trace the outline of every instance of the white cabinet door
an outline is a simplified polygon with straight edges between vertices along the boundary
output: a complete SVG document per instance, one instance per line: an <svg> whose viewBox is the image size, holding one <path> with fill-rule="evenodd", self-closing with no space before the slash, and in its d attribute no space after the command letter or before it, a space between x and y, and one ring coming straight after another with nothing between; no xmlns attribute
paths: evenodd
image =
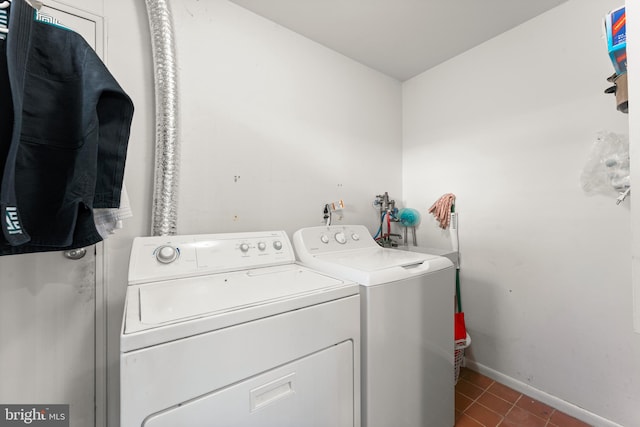
<svg viewBox="0 0 640 427"><path fill-rule="evenodd" d="M95 254L94 247L90 247L81 260L71 260L64 257L62 252L0 256L0 402L16 404L70 404L70 426L94 426L95 384Z"/></svg>
<svg viewBox="0 0 640 427"><path fill-rule="evenodd" d="M640 335L640 217L637 213L640 207L640 199L638 190L640 183L640 115L636 107L632 107L629 111L629 126L631 173L631 184L635 191L631 199L631 213L632 248L631 252L633 292L633 313L634 331ZM640 77L638 72L640 68L640 45L638 37L640 33L640 4L635 1L626 1L625 6L627 22L626 26L627 32L628 79L629 101L631 105L636 105L640 100Z"/></svg>
<svg viewBox="0 0 640 427"><path fill-rule="evenodd" d="M62 252L38 253L0 257L0 404L70 404L70 427L96 426L96 246L90 246L83 258L76 260L66 259ZM100 18L48 0L41 11L55 17L61 24L80 32L101 56L103 50L103 24ZM102 425L104 420L98 420L97 424Z"/></svg>

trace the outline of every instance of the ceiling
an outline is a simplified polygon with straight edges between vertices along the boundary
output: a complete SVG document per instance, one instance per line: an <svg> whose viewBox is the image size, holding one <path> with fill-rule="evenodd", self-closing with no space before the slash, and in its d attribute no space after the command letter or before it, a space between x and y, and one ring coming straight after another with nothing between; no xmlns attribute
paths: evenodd
<svg viewBox="0 0 640 427"><path fill-rule="evenodd" d="M563 0L229 0L234 3L342 54L401 81L406 80L534 17L567 1Z"/></svg>

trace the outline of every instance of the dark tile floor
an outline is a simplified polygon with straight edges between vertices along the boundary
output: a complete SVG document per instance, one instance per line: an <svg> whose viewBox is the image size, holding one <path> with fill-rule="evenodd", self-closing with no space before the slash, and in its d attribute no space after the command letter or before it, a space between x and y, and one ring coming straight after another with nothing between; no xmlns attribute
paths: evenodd
<svg viewBox="0 0 640 427"><path fill-rule="evenodd" d="M466 368L461 368L459 379L455 389L456 427L590 427L589 425L557 410L528 396L524 395L481 374Z"/></svg>

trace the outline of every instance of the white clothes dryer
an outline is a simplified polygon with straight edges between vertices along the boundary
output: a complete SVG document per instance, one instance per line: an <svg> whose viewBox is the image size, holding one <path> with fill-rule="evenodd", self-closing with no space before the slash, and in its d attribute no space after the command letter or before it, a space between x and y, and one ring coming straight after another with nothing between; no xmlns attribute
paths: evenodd
<svg viewBox="0 0 640 427"><path fill-rule="evenodd" d="M380 247L363 225L348 226L323 226L304 228L293 234L293 242L299 261L310 268L359 283L361 296L362 370L362 422L365 427L445 427L454 425L454 312L455 270L452 262L444 257Z"/></svg>
<svg viewBox="0 0 640 427"><path fill-rule="evenodd" d="M292 246L284 231L177 236L143 237L134 239L130 260L129 279L121 333L121 427L286 427L356 427L360 426L360 330L358 285L348 280L337 279L296 264Z"/></svg>

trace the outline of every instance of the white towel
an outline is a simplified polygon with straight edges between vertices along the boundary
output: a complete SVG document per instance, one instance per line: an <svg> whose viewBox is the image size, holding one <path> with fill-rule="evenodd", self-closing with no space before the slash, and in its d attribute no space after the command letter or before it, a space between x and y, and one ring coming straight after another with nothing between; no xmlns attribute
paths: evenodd
<svg viewBox="0 0 640 427"><path fill-rule="evenodd" d="M102 208L93 210L96 228L100 235L105 239L110 235L115 233L116 230L123 228L123 224L122 220L133 216L128 196L125 185L123 185L121 194L120 207L118 208Z"/></svg>

